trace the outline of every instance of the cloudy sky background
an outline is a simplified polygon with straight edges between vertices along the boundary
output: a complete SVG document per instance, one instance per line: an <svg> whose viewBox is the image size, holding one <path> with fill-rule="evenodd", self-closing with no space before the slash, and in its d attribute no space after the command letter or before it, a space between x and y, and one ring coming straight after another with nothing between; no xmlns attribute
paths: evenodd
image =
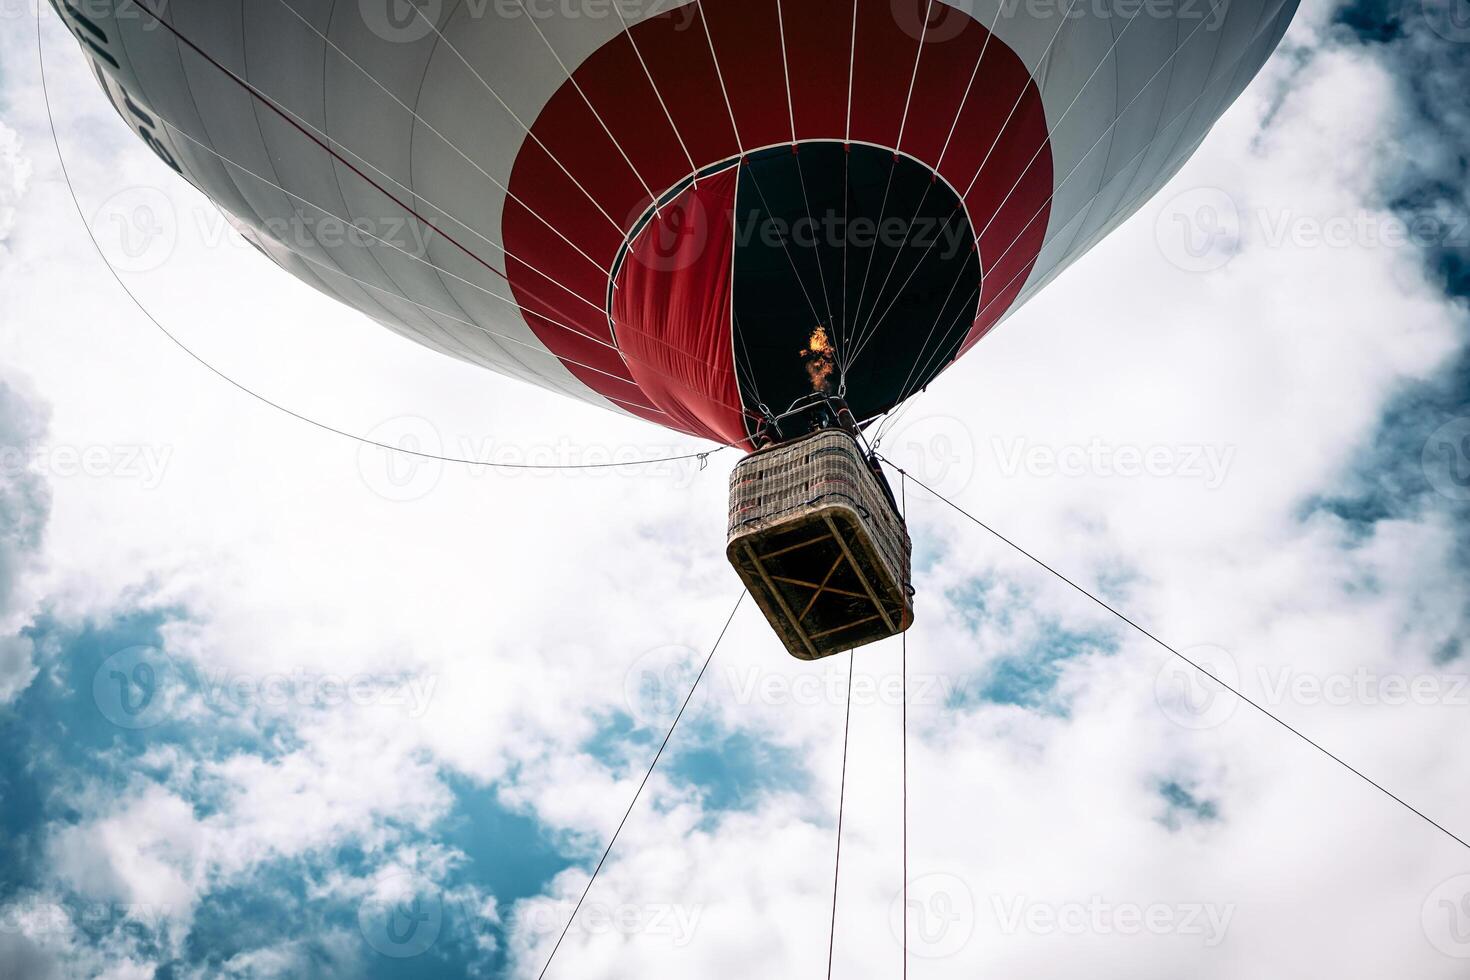
<svg viewBox="0 0 1470 980"><path fill-rule="evenodd" d="M0 974L27 978L535 976L739 590L723 556L725 480L733 455L614 473L515 474L397 459L303 424L229 387L172 344L124 295L94 251L62 180L41 95L33 9L16 0L0 12L0 857ZM1466 623L1470 615L1470 183L1470 21L1464 4L1306 2L1280 50L1183 171L1156 199L931 387L884 442L884 452L1465 837L1470 831ZM911 485L919 611L909 642L911 969L913 976L1110 977L1465 977L1470 951L1470 853L1233 698L1199 685L1175 659ZM825 970L847 656L808 666L788 658L746 603L548 977L798 976ZM704 447L452 362L367 323L276 270L127 132L49 13L41 31L59 139L88 223L146 309L206 361L269 398L349 432L498 461L652 457ZM900 970L899 646L891 641L857 653L834 976L892 976Z"/></svg>

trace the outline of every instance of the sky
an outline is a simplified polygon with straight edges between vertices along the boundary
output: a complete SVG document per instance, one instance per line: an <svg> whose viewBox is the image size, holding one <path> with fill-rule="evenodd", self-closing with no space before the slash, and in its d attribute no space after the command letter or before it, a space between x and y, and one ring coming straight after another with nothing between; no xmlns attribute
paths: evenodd
<svg viewBox="0 0 1470 980"><path fill-rule="evenodd" d="M301 423L226 384L170 341L121 291L88 239L87 227L149 313L219 371L297 412L375 440L506 462L666 456L703 446L457 363L389 334L278 272L122 127L52 16L41 25L47 84L82 215L71 204L41 96L33 5L0 2L0 698L0 977L211 978L536 976L740 590L723 556L726 478L735 454L621 470L531 475L395 457ZM1278 52L1169 186L923 394L881 446L885 454L1462 837L1470 837L1470 788L1460 761L1470 728L1470 105L1470 23L1463 0L1306 1ZM546 976L586 978L801 976L826 970L849 661L854 675L832 975L895 976L907 914L912 976L1109 977L1464 977L1470 969L1470 852L910 483L918 620L908 639L908 911L902 906L900 646L892 640L813 665L790 659L746 600Z"/></svg>

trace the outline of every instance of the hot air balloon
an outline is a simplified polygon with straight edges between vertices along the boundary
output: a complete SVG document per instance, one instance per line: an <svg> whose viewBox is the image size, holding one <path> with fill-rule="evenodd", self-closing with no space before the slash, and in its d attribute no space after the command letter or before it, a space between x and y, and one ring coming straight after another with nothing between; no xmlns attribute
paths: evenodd
<svg viewBox="0 0 1470 980"><path fill-rule="evenodd" d="M1292 17L1297 0L216 0L52 0L123 120L164 162L218 204L244 236L286 271L419 343L492 370L697 437L750 449L789 435L778 422L790 406L820 394L859 428L913 395L1141 205L1179 168L1268 57Z"/></svg>

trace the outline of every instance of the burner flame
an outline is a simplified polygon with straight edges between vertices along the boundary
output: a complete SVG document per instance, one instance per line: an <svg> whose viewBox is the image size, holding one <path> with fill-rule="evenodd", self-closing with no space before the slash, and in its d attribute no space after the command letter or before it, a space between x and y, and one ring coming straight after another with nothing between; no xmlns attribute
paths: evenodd
<svg viewBox="0 0 1470 980"><path fill-rule="evenodd" d="M806 347L799 353L804 361L814 392L828 392L830 388L830 379L835 367L835 352L824 326L818 324L811 334Z"/></svg>

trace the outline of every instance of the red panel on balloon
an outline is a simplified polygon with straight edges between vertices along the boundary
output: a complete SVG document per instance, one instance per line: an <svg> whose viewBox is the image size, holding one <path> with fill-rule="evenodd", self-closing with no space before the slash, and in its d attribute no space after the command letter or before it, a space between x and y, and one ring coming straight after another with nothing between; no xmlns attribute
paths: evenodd
<svg viewBox="0 0 1470 980"><path fill-rule="evenodd" d="M539 114L511 172L510 193L551 221L577 248L558 241L525 207L507 206L502 227L506 249L525 263L507 262L516 301L563 325L530 316L530 327L549 350L568 361L594 359L598 372L566 364L587 385L660 424L722 442L744 441L743 407L731 359L729 264L716 270L719 249L729 258L728 210L710 208L736 172L707 176L661 209L672 215L642 229L623 273L614 269L623 241L651 206L692 173L776 142L837 140L850 139L902 151L937 173L963 200L984 273L966 349L1007 312L1035 264L1049 219L1053 172L1044 107L1029 70L1006 44L970 15L941 0L699 0L641 20L587 57ZM596 356L585 337L609 338L605 325L525 264L590 299L597 265L623 278L615 292L602 282L621 357ZM689 246L682 234L714 234L696 260L676 268L633 268L646 248ZM668 220L691 221L678 235Z"/></svg>
<svg viewBox="0 0 1470 980"><path fill-rule="evenodd" d="M634 240L619 270L612 306L616 335L633 377L644 393L676 426L688 430L712 429L722 443L737 444L747 440L733 360L731 311L734 235L732 216L738 180L737 166L704 178L661 207Z"/></svg>

